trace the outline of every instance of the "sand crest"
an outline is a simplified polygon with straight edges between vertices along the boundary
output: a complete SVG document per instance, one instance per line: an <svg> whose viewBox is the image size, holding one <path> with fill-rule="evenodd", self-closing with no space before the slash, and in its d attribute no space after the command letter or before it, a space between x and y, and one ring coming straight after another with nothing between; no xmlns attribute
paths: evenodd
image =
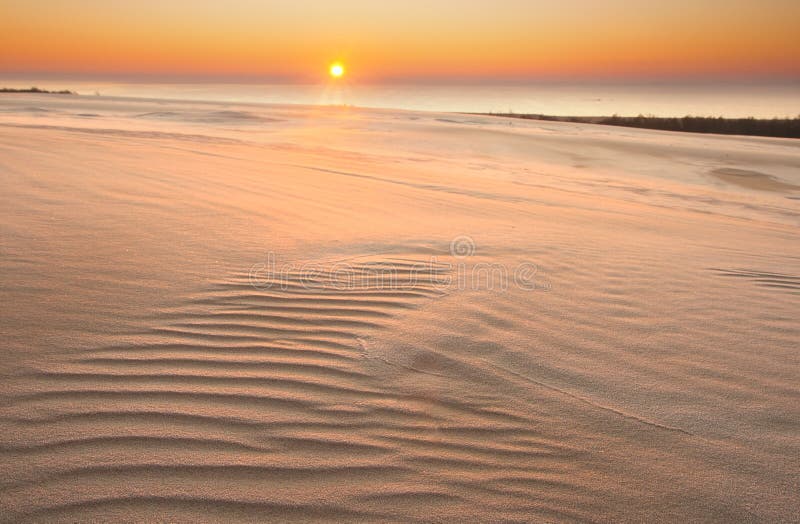
<svg viewBox="0 0 800 524"><path fill-rule="evenodd" d="M335 107L269 106L8 94L0 100L0 229L3 349L0 353L0 514L4 520L26 522L119 521L588 521L793 521L800 511L800 321L800 207L786 195L800 187L800 144L791 140L688 135L577 124Z"/></svg>

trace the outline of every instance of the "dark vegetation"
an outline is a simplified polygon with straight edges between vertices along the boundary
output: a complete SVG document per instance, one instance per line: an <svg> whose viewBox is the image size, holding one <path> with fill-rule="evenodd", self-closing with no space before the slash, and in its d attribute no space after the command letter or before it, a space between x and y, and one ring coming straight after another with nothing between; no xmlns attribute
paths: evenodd
<svg viewBox="0 0 800 524"><path fill-rule="evenodd" d="M23 89L5 88L0 88L0 93L31 93L48 94L52 94L73 95L78 93L69 90L51 91L42 89L35 87Z"/></svg>
<svg viewBox="0 0 800 524"><path fill-rule="evenodd" d="M489 115L526 119L598 124L650 129L699 133L710 133L732 135L744 135L789 138L800 138L800 116L795 118L773 119L705 117L687 116L680 118L667 118L651 116L622 117L616 115L609 117L563 117L533 114L499 113L491 113Z"/></svg>

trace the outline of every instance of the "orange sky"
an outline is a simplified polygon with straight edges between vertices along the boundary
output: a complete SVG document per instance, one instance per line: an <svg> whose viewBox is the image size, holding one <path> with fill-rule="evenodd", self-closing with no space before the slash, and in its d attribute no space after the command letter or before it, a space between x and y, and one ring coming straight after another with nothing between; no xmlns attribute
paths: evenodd
<svg viewBox="0 0 800 524"><path fill-rule="evenodd" d="M660 2L621 0L407 0L392 2L385 0L225 0L140 0L134 3L97 0L0 1L0 73L55 73L106 75L201 76L234 78L257 77L313 80L324 74L330 61L344 60L352 78L364 81L404 78L437 80L468 77L478 80L530 78L648 78L741 76L756 78L771 76L800 77L800 0L677 0Z"/></svg>

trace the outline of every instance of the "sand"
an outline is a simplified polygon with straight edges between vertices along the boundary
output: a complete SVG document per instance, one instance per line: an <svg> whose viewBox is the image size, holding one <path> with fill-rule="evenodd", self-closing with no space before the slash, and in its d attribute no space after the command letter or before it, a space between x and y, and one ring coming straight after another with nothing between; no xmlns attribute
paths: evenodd
<svg viewBox="0 0 800 524"><path fill-rule="evenodd" d="M795 521L800 511L800 207L800 141L695 135L566 123L340 107L267 106L43 95L3 95L0 99L0 308L0 520L17 522L132 521L629 521Z"/></svg>

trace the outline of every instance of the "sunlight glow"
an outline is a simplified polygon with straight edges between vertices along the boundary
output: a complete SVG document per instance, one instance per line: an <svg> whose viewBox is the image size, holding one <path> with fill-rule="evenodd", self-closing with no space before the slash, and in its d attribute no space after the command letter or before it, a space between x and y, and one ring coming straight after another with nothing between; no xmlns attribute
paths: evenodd
<svg viewBox="0 0 800 524"><path fill-rule="evenodd" d="M329 70L330 74L333 78L340 78L344 75L345 71L344 66L340 63L332 63Z"/></svg>

